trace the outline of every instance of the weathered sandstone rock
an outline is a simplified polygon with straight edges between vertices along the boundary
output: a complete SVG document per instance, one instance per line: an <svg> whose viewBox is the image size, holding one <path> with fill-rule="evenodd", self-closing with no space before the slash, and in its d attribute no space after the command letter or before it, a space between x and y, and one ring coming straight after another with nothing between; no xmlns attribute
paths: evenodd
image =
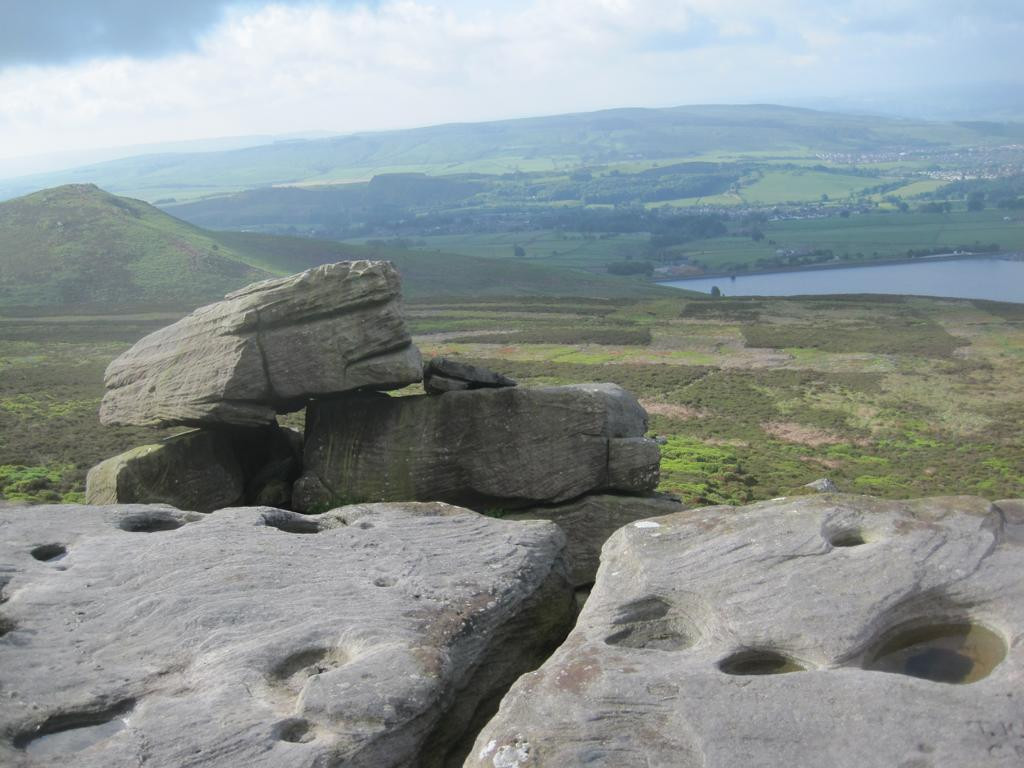
<svg viewBox="0 0 1024 768"><path fill-rule="evenodd" d="M1021 724L1024 720L1024 551L1019 534L1022 521L979 498L966 497L899 502L837 495L775 500L744 508L712 507L629 524L606 543L596 584L571 636L541 669L520 679L503 700L499 714L482 731L465 766L496 768L585 766L627 768L854 766L861 768L938 768L1020 766L1024 755Z"/></svg>
<svg viewBox="0 0 1024 768"><path fill-rule="evenodd" d="M589 495L562 505L537 507L503 516L508 520L549 520L557 524L566 535L571 579L574 587L582 587L594 583L603 544L618 529L637 520L676 513L683 510L682 503L667 496L636 496L605 494Z"/></svg>
<svg viewBox="0 0 1024 768"><path fill-rule="evenodd" d="M89 469L86 482L86 499L88 504L99 505L145 502L168 504L180 509L207 512L238 503L243 499L245 477L228 433L200 430L194 430L151 445L140 446L108 459Z"/></svg>
<svg viewBox="0 0 1024 768"><path fill-rule="evenodd" d="M425 365L423 383L428 394L442 394L449 391L458 391L470 389L511 387L516 386L516 381L502 374L494 372L482 367L444 357L435 357Z"/></svg>
<svg viewBox="0 0 1024 768"><path fill-rule="evenodd" d="M147 336L110 364L105 375L106 392L99 415L103 424L154 425L231 424L249 426L273 423L275 413L301 408L307 398L336 394L360 388L391 389L421 380L420 354L411 341L402 314L398 273L389 262L352 261L321 266L290 277L256 283L227 296L225 300L201 308L176 323Z"/></svg>
<svg viewBox="0 0 1024 768"><path fill-rule="evenodd" d="M155 444L138 447L101 462L88 472L86 486L86 502L93 505L136 503L158 503L171 505L179 509L206 512L240 503L253 503L287 506L291 499L291 485L299 474L303 438L298 433L275 426L259 428L223 428L215 430L193 430L173 436Z"/></svg>
<svg viewBox="0 0 1024 768"><path fill-rule="evenodd" d="M498 696L520 673L535 666L566 631L573 598L565 577L562 534L551 523L507 523L441 504L351 506L313 518L271 508L236 508L203 515L154 506L40 507L0 510L0 603L0 764L14 768L34 766L193 768L253 768L439 766L462 757L464 735L492 713Z"/></svg>
<svg viewBox="0 0 1024 768"><path fill-rule="evenodd" d="M804 485L804 487L820 493L837 493L839 490L835 483L831 479L827 478L820 478Z"/></svg>
<svg viewBox="0 0 1024 768"><path fill-rule="evenodd" d="M541 503L559 503L598 490L650 491L658 481L658 446L643 437L647 414L631 394L611 383L533 389L511 388L450 392L442 396L390 397L376 393L357 394L331 401L316 401L307 410L304 474L295 487L295 508L308 510L344 501L439 500L471 506L512 508Z"/></svg>

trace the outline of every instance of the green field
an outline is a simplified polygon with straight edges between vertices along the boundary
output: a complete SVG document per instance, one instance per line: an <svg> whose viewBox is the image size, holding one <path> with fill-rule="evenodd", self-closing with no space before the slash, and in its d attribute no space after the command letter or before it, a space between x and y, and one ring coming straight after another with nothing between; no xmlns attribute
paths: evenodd
<svg viewBox="0 0 1024 768"><path fill-rule="evenodd" d="M746 267L755 268L759 259L774 259L778 250L830 249L838 260L864 260L906 257L908 250L933 249L953 249L963 246L998 244L1003 251L1024 250L1024 216L1005 222L1006 211L985 210L975 212L960 211L944 214L888 212L825 218L769 222L761 226L765 238L757 243L749 237L722 237L688 243L680 249L683 254L709 271L720 271Z"/></svg>
<svg viewBox="0 0 1024 768"><path fill-rule="evenodd" d="M1024 216L1009 216L1005 210L990 209L979 211L961 210L943 214L892 211L850 215L762 222L756 225L764 237L756 242L749 234L734 234L688 242L670 250L676 260L685 260L708 272L766 268L784 265L784 252L831 251L833 260L851 262L906 258L909 251L949 250L966 247L998 245L1001 251L1024 251ZM545 230L417 237L402 242L410 252L450 252L491 259L506 259L564 267L601 271L610 263L631 259L640 260L659 258L649 249L649 233L588 233ZM743 222L731 225L732 230L746 228ZM523 256L516 257L515 246L522 248Z"/></svg>
<svg viewBox="0 0 1024 768"><path fill-rule="evenodd" d="M477 361L518 378L525 385L613 380L636 393L651 415L651 434L662 436L662 490L678 494L690 503L738 503L802 492L804 483L828 475L844 490L893 498L966 493L993 498L1024 497L1024 390L1019 385L1024 356L1024 305L898 297L832 297L789 299L695 299L675 294L665 298L428 298L422 295L408 302L410 324L423 351ZM96 417L104 365L140 335L168 322L172 316L115 316L84 318L0 318L0 498L35 500L80 500L87 467L125 448L152 441L165 432L100 427Z"/></svg>
<svg viewBox="0 0 1024 768"><path fill-rule="evenodd" d="M456 253L488 259L519 258L567 268L591 268L600 267L607 263L641 256L650 237L645 233L604 233L597 235L583 233L541 230L534 231L438 236L425 236L411 241L413 250ZM517 257L515 249L518 244L524 255Z"/></svg>
<svg viewBox="0 0 1024 768"><path fill-rule="evenodd" d="M808 168L780 170L766 169L758 173L755 181L740 188L738 196L741 202L756 205L768 205L782 203L818 202L824 194L834 200L843 200L876 185L899 181L898 177L881 176L873 177L822 172Z"/></svg>

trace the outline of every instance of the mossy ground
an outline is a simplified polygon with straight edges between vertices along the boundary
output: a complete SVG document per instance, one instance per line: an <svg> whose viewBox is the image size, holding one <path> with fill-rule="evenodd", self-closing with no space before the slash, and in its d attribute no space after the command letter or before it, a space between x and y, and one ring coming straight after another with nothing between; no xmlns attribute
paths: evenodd
<svg viewBox="0 0 1024 768"><path fill-rule="evenodd" d="M667 438L662 450L662 490L677 493L690 503L738 503L802 492L804 483L828 475L843 490L892 498L965 493L993 498L1024 497L1024 389L1019 385L1024 361L1024 309L995 303L895 297L835 297L784 299L694 299L682 294L678 299L632 300L542 299L415 302L409 305L412 328L425 355L446 354L477 362L516 377L525 386L611 380L633 391L651 412L651 433ZM168 432L100 427L96 417L106 363L138 337L170 321L166 317L0 319L0 497L41 501L76 500L90 466L127 448L152 442Z"/></svg>

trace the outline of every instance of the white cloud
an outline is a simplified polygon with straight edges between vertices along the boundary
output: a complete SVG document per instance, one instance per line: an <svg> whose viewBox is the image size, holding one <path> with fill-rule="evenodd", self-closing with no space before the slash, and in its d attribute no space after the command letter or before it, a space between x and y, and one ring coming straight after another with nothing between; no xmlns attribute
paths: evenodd
<svg viewBox="0 0 1024 768"><path fill-rule="evenodd" d="M396 0L375 5L285 4L237 8L200 38L195 50L153 59L113 58L62 66L0 69L0 156L225 135L327 129L341 132L621 106L778 100L876 87L881 79L895 84L932 83L943 77L995 77L1024 70L1020 45L1010 43L1021 27L1020 15L997 17L994 3L980 3L976 14L950 5L945 18L957 15L959 27L946 27L924 0L847 0L828 6L808 0L524 0L518 4ZM960 59L948 54L954 44Z"/></svg>

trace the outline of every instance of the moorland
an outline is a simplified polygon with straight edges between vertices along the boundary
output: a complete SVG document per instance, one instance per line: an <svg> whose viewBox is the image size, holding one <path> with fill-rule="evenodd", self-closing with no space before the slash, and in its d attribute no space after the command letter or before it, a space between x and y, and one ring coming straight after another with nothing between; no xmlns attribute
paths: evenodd
<svg viewBox="0 0 1024 768"><path fill-rule="evenodd" d="M1018 383L1024 356L1024 309L1023 305L907 297L851 296L781 299L703 298L677 293L667 297L621 298L554 297L412 298L408 305L412 330L425 355L453 355L503 371L527 385L611 380L633 391L651 414L651 433L663 437L661 489L692 503L738 503L804 492L803 484L827 475L843 490L894 498L949 494L976 494L993 499L1024 496L1024 440L1018 427L1024 418L1024 393ZM0 493L7 499L80 501L86 469L116 452L159 437L152 430L100 427L96 417L105 365L136 338L172 320L174 315L2 318L0 324ZM301 427L300 414L287 418Z"/></svg>
<svg viewBox="0 0 1024 768"><path fill-rule="evenodd" d="M425 354L453 355L498 369L529 385L601 380L617 382L638 394L652 416L651 431L663 438L662 489L693 503L738 503L800 492L804 483L828 475L843 489L891 498L967 492L995 499L1024 495L1024 393L1018 385L1024 353L1024 305L900 296L712 298L656 285L651 278L916 258L954 251L1005 255L1024 250L1024 128L1016 124L914 122L765 107L629 110L277 144L229 152L137 158L0 185L0 196L32 192L0 204L0 498L79 501L88 467L118 451L159 436L151 431L100 427L96 417L105 365L139 337L250 281L350 258L389 258L402 272L412 330ZM33 192L46 184L69 181L81 183Z"/></svg>

